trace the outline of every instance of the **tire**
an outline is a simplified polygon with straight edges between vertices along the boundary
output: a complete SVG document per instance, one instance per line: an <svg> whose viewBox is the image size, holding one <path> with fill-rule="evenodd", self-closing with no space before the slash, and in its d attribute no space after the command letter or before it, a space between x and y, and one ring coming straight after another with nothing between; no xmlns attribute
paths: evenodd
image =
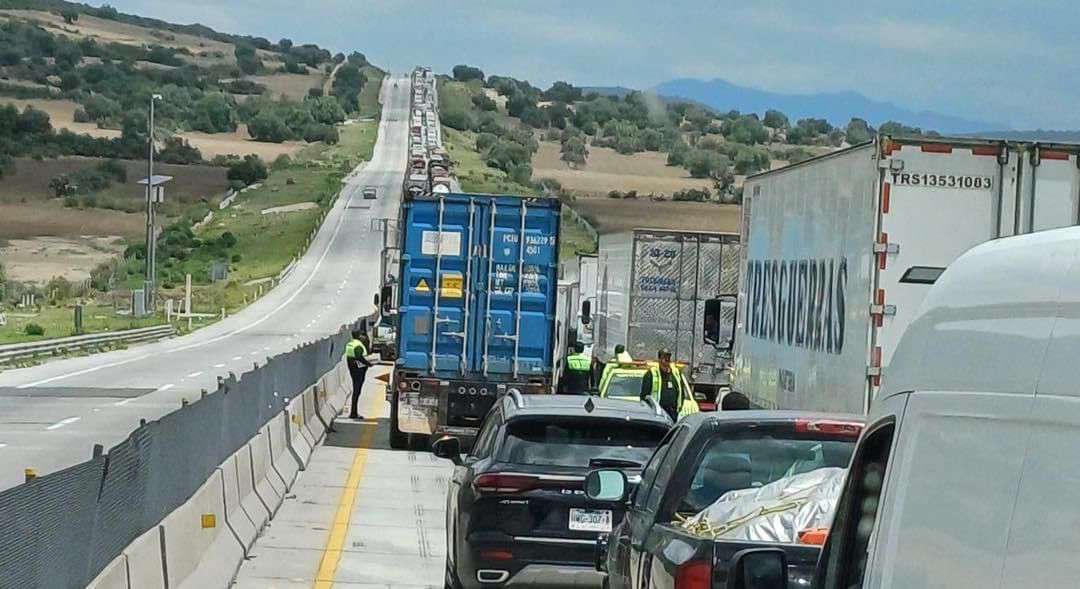
<svg viewBox="0 0 1080 589"><path fill-rule="evenodd" d="M456 572L452 567L450 560L447 557L445 568L446 568L444 585L445 589L462 589L462 585L457 578Z"/></svg>
<svg viewBox="0 0 1080 589"><path fill-rule="evenodd" d="M398 394L396 390L391 397L391 406L389 424L389 444L392 449L399 450L407 449L409 445L409 435L400 431L398 427Z"/></svg>

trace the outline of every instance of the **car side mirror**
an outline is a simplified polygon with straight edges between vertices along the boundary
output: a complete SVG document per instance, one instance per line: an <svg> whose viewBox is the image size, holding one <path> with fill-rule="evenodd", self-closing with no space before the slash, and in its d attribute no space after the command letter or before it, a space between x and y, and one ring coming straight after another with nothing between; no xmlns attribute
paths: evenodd
<svg viewBox="0 0 1080 589"><path fill-rule="evenodd" d="M458 438L450 436L445 436L435 441L432 445L432 453L437 457L449 460L456 465L462 465L463 461L461 455L461 444Z"/></svg>
<svg viewBox="0 0 1080 589"><path fill-rule="evenodd" d="M589 472L585 480L585 493L588 498L595 501L620 503L626 500L628 484L626 475L620 470L612 469L596 470Z"/></svg>
<svg viewBox="0 0 1080 589"><path fill-rule="evenodd" d="M374 296L373 301L373 305L377 308L381 307L380 306L380 294L376 293Z"/></svg>
<svg viewBox="0 0 1080 589"><path fill-rule="evenodd" d="M581 305L581 318L580 320L583 325L589 325L591 322L591 300L584 300Z"/></svg>
<svg viewBox="0 0 1080 589"><path fill-rule="evenodd" d="M730 352L734 345L735 323L737 312L737 295L721 295L715 298L705 301L703 324L703 339L706 344L716 346L721 352Z"/></svg>
<svg viewBox="0 0 1080 589"><path fill-rule="evenodd" d="M730 589L787 589L787 564L786 555L783 550L774 548L755 548L738 551L731 559L728 576Z"/></svg>

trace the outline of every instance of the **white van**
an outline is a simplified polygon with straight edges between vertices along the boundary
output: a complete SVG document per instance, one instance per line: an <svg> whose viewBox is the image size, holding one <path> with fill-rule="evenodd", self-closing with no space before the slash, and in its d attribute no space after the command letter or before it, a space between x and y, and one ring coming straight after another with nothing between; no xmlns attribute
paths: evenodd
<svg viewBox="0 0 1080 589"><path fill-rule="evenodd" d="M951 264L928 294L917 317L900 342L857 449L815 579L814 589L1031 588L1080 586L1080 336L1080 227L997 240L978 246ZM734 565L732 588L774 589L786 587L782 552L768 549L745 553Z"/></svg>

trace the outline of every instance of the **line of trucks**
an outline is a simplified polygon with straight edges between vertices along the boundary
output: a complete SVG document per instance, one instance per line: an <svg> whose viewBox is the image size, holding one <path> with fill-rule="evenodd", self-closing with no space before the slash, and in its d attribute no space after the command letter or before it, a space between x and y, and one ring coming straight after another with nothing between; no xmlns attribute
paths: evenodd
<svg viewBox="0 0 1080 589"><path fill-rule="evenodd" d="M643 228L599 236L598 252L559 260L560 201L551 198L451 193L451 164L440 143L435 79L427 68L413 72L409 169L398 218L383 221L385 245L381 296L383 349L394 364L391 386L391 445L401 447L445 433L469 439L496 398L514 388L526 393L552 393L572 344L582 341L599 365L613 360L613 348L621 343L636 360L650 360L664 347L686 366L700 404L709 409L734 390L749 399L751 407L867 414L896 345L932 284L950 263L973 246L992 239L1080 223L1080 172L1077 146L970 139L917 139L885 137L746 179L740 233L678 231Z"/></svg>

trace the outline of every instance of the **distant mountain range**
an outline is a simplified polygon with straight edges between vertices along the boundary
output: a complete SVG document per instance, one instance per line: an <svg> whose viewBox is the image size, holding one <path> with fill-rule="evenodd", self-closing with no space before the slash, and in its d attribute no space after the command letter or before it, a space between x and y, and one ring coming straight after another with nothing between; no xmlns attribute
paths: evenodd
<svg viewBox="0 0 1080 589"><path fill-rule="evenodd" d="M853 117L864 118L874 127L888 121L896 121L911 126L934 130L949 134L968 134L984 132L988 129L1009 129L1009 125L996 122L975 120L929 111L915 111L891 103L874 100L853 91L830 93L804 94L783 94L739 86L721 79L707 81L695 79L678 79L660 84L653 89L658 94L670 97L679 97L699 102L721 111L733 110L761 113L771 108L784 112L793 121L803 118L824 118L834 125L845 125Z"/></svg>

